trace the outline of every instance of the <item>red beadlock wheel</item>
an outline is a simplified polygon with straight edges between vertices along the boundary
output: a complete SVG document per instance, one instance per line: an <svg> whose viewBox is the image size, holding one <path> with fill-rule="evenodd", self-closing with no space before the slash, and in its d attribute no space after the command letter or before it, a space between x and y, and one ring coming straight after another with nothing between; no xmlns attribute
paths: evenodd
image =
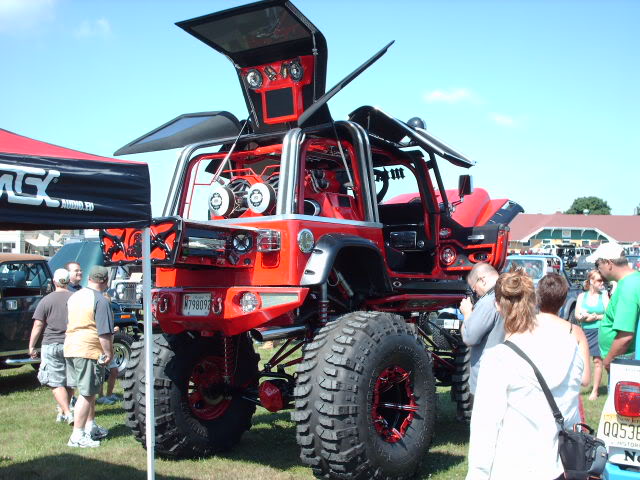
<svg viewBox="0 0 640 480"><path fill-rule="evenodd" d="M380 373L375 385L373 394L372 417L376 431L387 442L394 443L402 439L411 423L418 409L410 379L410 373L398 366L393 366L385 369Z"/></svg>
<svg viewBox="0 0 640 480"><path fill-rule="evenodd" d="M230 403L230 396L227 391L229 387L224 384L222 374L224 366L224 361L222 357L208 356L203 358L194 366L189 379L188 388L188 402L192 412L197 417L204 420L212 420L217 418L224 414Z"/></svg>

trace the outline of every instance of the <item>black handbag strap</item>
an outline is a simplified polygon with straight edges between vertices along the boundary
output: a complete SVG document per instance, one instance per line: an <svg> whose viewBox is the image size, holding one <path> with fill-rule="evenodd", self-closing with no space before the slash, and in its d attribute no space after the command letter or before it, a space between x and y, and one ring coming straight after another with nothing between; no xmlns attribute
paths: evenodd
<svg viewBox="0 0 640 480"><path fill-rule="evenodd" d="M505 340L504 344L511 348L516 353L526 361L532 368L539 382L543 392L551 408L555 420L561 428L564 428L564 419L558 407L548 386L537 367L532 361L519 347L509 340Z"/></svg>

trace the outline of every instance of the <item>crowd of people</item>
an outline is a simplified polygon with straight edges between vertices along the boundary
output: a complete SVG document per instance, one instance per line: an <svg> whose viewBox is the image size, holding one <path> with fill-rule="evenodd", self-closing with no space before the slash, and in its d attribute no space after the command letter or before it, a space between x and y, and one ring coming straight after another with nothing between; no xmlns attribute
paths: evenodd
<svg viewBox="0 0 640 480"><path fill-rule="evenodd" d="M467 480L493 479L564 479L564 471L558 452L558 428L539 382L530 364L505 342L513 344L528 356L544 378L568 427L585 422L580 393L581 387L592 385L589 400L598 398L603 368L608 370L614 358L633 355L640 311L640 273L629 267L622 247L614 242L600 245L588 260L597 266L588 276L582 293L577 300L576 317L581 327L559 317L558 313L565 301L569 285L564 277L551 272L541 279L536 289L530 276L522 268L499 274L488 264L477 264L466 278L469 286L479 298L475 305L467 298L459 305L464 318L462 339L471 349L471 387L473 394L473 411L471 420ZM616 286L610 300L604 288L604 281L615 282ZM591 382L591 362L593 362L593 382Z"/></svg>
<svg viewBox="0 0 640 480"><path fill-rule="evenodd" d="M113 367L113 347L114 319L108 297L104 293L108 286L108 269L98 265L91 269L86 287L81 286L83 273L80 265L74 261L62 268L55 270L53 278L55 290L40 301L33 315L34 322L29 343L29 352L32 359L41 356L38 378L41 384L51 388L58 410L56 421L73 425L73 430L67 443L68 447L99 447L100 440L108 436L108 430L95 422L95 406L98 393L102 391L107 367ZM114 403L112 394L117 368L111 368L107 401L102 403ZM39 354L35 346L42 335L42 346ZM77 390L77 400L73 392Z"/></svg>

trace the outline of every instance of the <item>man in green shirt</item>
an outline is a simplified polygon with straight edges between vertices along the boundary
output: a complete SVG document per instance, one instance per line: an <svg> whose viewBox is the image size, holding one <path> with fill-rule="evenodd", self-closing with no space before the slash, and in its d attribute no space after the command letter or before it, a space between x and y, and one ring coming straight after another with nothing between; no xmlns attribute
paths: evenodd
<svg viewBox="0 0 640 480"><path fill-rule="evenodd" d="M614 242L601 244L591 256L587 257L587 261L595 263L597 269L606 280L617 282L617 286L611 298L600 326L599 335L599 345L602 353L604 367L608 370L613 359L621 355L635 353L635 341L640 315L640 272L636 272L629 266L622 246Z"/></svg>

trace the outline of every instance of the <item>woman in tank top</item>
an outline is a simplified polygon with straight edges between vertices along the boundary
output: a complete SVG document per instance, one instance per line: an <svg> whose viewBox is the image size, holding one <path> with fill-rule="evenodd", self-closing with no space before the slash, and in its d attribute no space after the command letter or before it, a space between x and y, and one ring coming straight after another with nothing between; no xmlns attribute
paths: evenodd
<svg viewBox="0 0 640 480"><path fill-rule="evenodd" d="M598 343L598 331L600 323L604 315L609 299L606 289L604 289L604 280L598 270L590 271L584 284L584 292L579 295L576 302L576 308L575 313L577 321L580 321L587 338L589 346L589 353L593 360L593 385L589 400L595 400L598 396L598 391L602 375L602 358Z"/></svg>

